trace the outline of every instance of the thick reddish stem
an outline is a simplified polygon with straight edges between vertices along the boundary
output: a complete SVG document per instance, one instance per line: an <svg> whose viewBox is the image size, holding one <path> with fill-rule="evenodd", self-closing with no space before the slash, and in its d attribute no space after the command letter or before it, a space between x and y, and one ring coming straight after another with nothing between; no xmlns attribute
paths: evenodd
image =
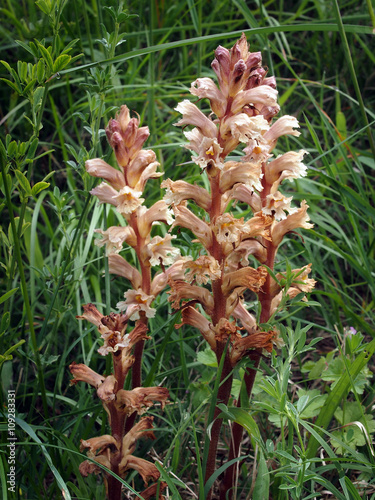
<svg viewBox="0 0 375 500"><path fill-rule="evenodd" d="M226 470L224 479L221 485L220 492L220 500L231 500L233 497L233 487L236 483L237 471L237 464L233 464ZM232 427L232 434L228 462L233 459L239 457L243 431L243 427L239 424L235 422ZM254 351L249 355L249 359L253 361L254 367L247 369L244 377L247 393L250 397L255 379L261 356L259 352ZM241 408L241 397L240 396L236 405Z"/></svg>
<svg viewBox="0 0 375 500"><path fill-rule="evenodd" d="M208 480L215 471L216 467L216 459L218 443L222 424L222 419L217 418L221 411L216 405L214 416L214 422L211 429L211 438L208 456L206 466L205 482L209 481ZM230 362L228 352L225 359L221 376L221 384L218 391L217 404L222 403L226 405L228 402L232 385L233 376L231 375L232 369ZM218 342L217 356L218 364L220 363L221 357L225 347L225 342ZM211 500L212 496L212 488L207 495L206 500Z"/></svg>
<svg viewBox="0 0 375 500"><path fill-rule="evenodd" d="M260 323L266 323L270 320L272 297L271 293L272 279L268 274L266 280L258 296L261 307ZM237 463L227 468L220 490L220 500L231 500L233 497L233 488L237 479ZM250 398L257 370L261 357L261 353L254 351L249 355L249 359L254 362L254 368L247 368L244 378L248 397ZM232 436L230 445L230 449L228 461L238 457L239 455L243 432L243 427L234 422L232 429ZM272 241L265 240L264 244L267 250L266 266L273 270L277 248ZM263 188L261 195L262 206L265 206L267 197L270 192L271 185L266 182L265 170L266 164L262 164L263 175L262 184ZM238 408L242 405L240 396L237 404Z"/></svg>

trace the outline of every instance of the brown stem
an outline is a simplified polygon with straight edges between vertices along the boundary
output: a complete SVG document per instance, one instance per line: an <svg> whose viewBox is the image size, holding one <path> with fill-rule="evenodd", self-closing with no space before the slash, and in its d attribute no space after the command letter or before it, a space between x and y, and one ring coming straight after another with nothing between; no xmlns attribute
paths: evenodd
<svg viewBox="0 0 375 500"><path fill-rule="evenodd" d="M234 464L226 469L225 476L220 488L220 500L231 500L233 497L233 486L235 485L237 477L238 464ZM254 367L252 368L247 368L244 377L244 379L248 396L250 397L254 383L261 356L259 352L254 351L249 355L249 359L253 361ZM228 462L233 459L239 457L241 441L242 441L243 429L241 425L235 422L232 427L232 434ZM241 408L241 399L240 395L236 406Z"/></svg>
<svg viewBox="0 0 375 500"><path fill-rule="evenodd" d="M208 455L206 466L205 482L207 482L216 469L216 459L218 443L222 424L222 419L217 418L221 411L216 405L214 416L214 422L211 429L211 438ZM223 369L221 375L221 384L218 391L217 400L217 404L222 403L226 405L228 402L232 385L232 368L230 362L228 353L226 353L226 357L224 361ZM218 342L217 357L218 363L220 363L221 356L224 351L225 346L225 342ZM212 488L205 499L207 500L211 500L212 494Z"/></svg>

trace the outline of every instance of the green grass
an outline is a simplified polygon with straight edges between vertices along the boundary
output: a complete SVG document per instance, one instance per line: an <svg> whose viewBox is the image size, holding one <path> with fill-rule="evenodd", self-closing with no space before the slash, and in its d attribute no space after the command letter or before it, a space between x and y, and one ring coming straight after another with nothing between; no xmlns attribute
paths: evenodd
<svg viewBox="0 0 375 500"><path fill-rule="evenodd" d="M295 303L283 316L298 349L283 349L279 356L261 363L268 382L258 382L250 410L260 437L248 436L242 455L256 458L241 460L237 499L262 499L266 493L256 481L257 473L269 471L269 498L330 498L325 491L340 499L375 498L373 450L368 442L356 446L349 429L341 428L334 411L354 401L365 415L370 415L375 392L370 384L352 394L354 369L374 368L373 358L365 355L375 334L374 221L374 145L373 40L374 16L370 2L269 1L265 2L162 2L130 1L124 6L132 16L117 26L125 41L115 48L109 36L117 30L108 8L116 3L97 0L90 2L57 1L50 17L41 11L44 2L6 0L0 8L2 45L0 56L14 70L12 75L4 64L0 68L0 137L3 144L0 211L2 216L0 297L3 294L0 346L2 378L2 407L5 411L8 388L17 389L17 492L15 496L3 486L3 498L60 499L65 487L72 498L103 498L104 486L94 477L82 478L79 473L79 441L107 430L104 413L94 392L81 385L70 387L68 366L72 361L88 363L93 370L105 372L105 363L97 353L97 332L75 319L86 302L93 302L104 311L123 297L124 283L120 278L105 280L103 252L94 245L94 229L115 224L119 215L96 204L89 193L95 183L84 171L84 161L99 156L112 160L103 129L121 104L126 103L152 131L147 146L155 150L165 178L201 181L200 172L182 147L184 136L173 125L177 120L176 103L189 96L190 83L199 76L213 76L210 63L218 43L229 48L244 30L253 51L262 50L264 63L277 78L282 114L294 114L300 121L302 136L279 142L274 156L292 148L308 150L309 176L287 186L297 200L306 199L314 229L304 232L303 240L292 237L281 248L279 263L282 270L286 258L293 268L311 262L317 285L308 308ZM171 392L171 404L162 412L154 409L157 439L152 446L144 441L136 454L146 457L149 452L164 465L163 474L169 488L169 499L204 498L203 474L205 451L205 421L215 389L215 369L196 360L206 346L195 329L174 330L175 316L169 313L165 293L158 300L160 313L151 322L152 338L145 348L143 376L146 385L165 385ZM322 361L329 369L346 344L350 326L363 334L362 344L352 349L343 373L337 374L338 390L319 372L316 379L303 370L304 363ZM297 403L296 388L317 389L334 401L330 420L320 407L306 418ZM1 418L2 441L0 474L5 485L8 470L6 413ZM304 350L297 324L310 327L307 343L316 337L323 337L310 353ZM24 48L37 40L52 48L53 62L45 52L36 57ZM17 60L36 65L31 90L26 87L33 78L17 73ZM76 38L69 55L72 61L57 72L56 57ZM181 233L178 243L184 256L196 250L188 233ZM147 205L159 200L162 191L155 182L147 188ZM139 492L143 486L135 476L125 480ZM223 465L227 444L222 440L218 466ZM337 429L341 431L342 448L330 438ZM276 415L284 424L278 427L269 416ZM282 378L284 386L269 394ZM237 419L227 407L227 419ZM375 432L369 421L367 432Z"/></svg>

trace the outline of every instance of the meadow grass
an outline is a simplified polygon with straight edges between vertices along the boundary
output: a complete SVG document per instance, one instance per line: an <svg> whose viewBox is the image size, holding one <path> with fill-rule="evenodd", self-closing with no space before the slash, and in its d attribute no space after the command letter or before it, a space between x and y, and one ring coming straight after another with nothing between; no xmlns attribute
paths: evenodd
<svg viewBox="0 0 375 500"><path fill-rule="evenodd" d="M80 440L106 432L106 415L93 393L81 384L70 388L68 366L72 361L84 362L100 373L110 369L96 352L100 344L96 331L75 319L89 301L108 313L123 296L123 282L106 274L103 253L94 244L94 229L117 224L121 216L93 200L89 192L95 183L83 169L86 159L100 157L112 161L103 128L123 103L138 113L151 132L147 147L154 148L165 178L195 181L201 174L182 147L183 135L175 128L177 103L188 96L191 80L213 74L210 64L217 44L230 47L243 31L253 51L261 50L270 75L276 76L282 113L298 117L302 135L279 142L275 156L288 148L308 150L309 176L290 185L296 200L306 199L314 229L303 232L303 239L291 238L281 248L278 265L297 268L310 261L317 284L308 306L297 300L280 316L288 346L262 362L249 411L223 406L223 419L240 422L247 432L239 465L236 499L306 499L310 498L375 499L373 434L375 425L370 412L374 403L373 375L375 278L374 273L374 107L374 14L370 2L336 1L205 2L188 0L177 3L142 0L121 5L108 1L45 0L18 2L7 0L0 6L2 39L0 76L1 142L1 296L2 312L0 344L2 383L2 442L0 466L3 499L105 498L104 485L95 477L81 478L77 466L86 457L78 451ZM196 329L174 329L179 317L170 313L165 291L158 299L158 315L149 322L152 338L146 346L143 362L144 386L161 385L169 387L171 404L163 412L154 409L157 441L142 443L136 454L153 458L159 465L171 499L205 498L208 490L202 478L209 438L205 432L206 417L219 389L213 359ZM8 491L7 390L16 389L17 468L16 492ZM182 231L177 242L183 256L198 252L189 232ZM230 427L219 444L217 476L225 470ZM161 188L148 185L146 203L150 205L162 197ZM134 474L127 477L125 491L140 491L143 485ZM238 397L243 367L236 370L233 397ZM318 337L322 339L308 352L304 346ZM135 258L129 248L126 259Z"/></svg>

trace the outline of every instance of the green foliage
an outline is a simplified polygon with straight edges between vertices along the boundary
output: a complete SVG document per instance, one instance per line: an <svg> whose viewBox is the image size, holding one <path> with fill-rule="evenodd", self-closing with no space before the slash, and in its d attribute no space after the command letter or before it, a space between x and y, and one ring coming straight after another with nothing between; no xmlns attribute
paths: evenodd
<svg viewBox="0 0 375 500"><path fill-rule="evenodd" d="M297 296L292 303L283 300L278 317L285 346L280 354L262 362L250 404L236 408L244 367L237 369L231 401L221 409L226 420L241 423L249 434L239 461L238 499L261 500L270 496L276 500L322 498L325 490L337 499L371 498L374 481L373 435L375 427L370 411L374 396L372 381L375 322L374 237L374 154L371 133L375 121L371 74L374 62L371 46L374 15L370 2L340 2L341 19L335 2L202 2L132 2L100 1L46 0L19 2L9 0L1 6L0 93L1 213L0 348L2 431L0 474L3 479L10 468L6 460L6 389L16 388L17 433L17 473L21 498L90 498L105 498L104 485L92 477L83 479L77 471L82 458L78 443L106 426L106 420L90 389L70 388L67 367L72 361L88 363L101 374L106 370L96 352L99 346L96 332L76 320L86 302L94 302L103 310L123 297L124 280L103 280L104 258L93 244L95 228L115 223L117 215L94 204L89 195L94 183L84 170L85 160L99 156L112 163L111 151L106 142L104 127L123 102L139 113L141 121L150 127L149 147L155 149L165 178L193 180L200 178L199 168L187 161L180 132L175 129L177 102L186 97L192 79L213 74L209 64L217 44L227 47L245 30L253 51L262 50L264 62L277 79L283 114L297 115L301 123L301 137L288 139L294 147L309 151L309 176L293 184L294 197L307 200L314 227L300 239L292 234L284 242L275 271L290 269L282 279L291 283L291 270L311 261L316 290L307 305ZM147 384L168 386L172 402L163 413L155 410L156 440L153 444L172 499L204 497L203 471L209 437L204 435L205 420L214 407L217 392L216 359L194 330L174 331L175 316L169 315L165 294L158 304L159 317L152 320L152 338L146 348L143 374ZM181 232L178 242L182 254L198 255L190 234ZM147 193L147 203L154 203L163 193L155 188ZM135 452L145 458L150 450L146 444ZM221 443L223 464L229 437ZM274 157L285 149L281 140Z"/></svg>

